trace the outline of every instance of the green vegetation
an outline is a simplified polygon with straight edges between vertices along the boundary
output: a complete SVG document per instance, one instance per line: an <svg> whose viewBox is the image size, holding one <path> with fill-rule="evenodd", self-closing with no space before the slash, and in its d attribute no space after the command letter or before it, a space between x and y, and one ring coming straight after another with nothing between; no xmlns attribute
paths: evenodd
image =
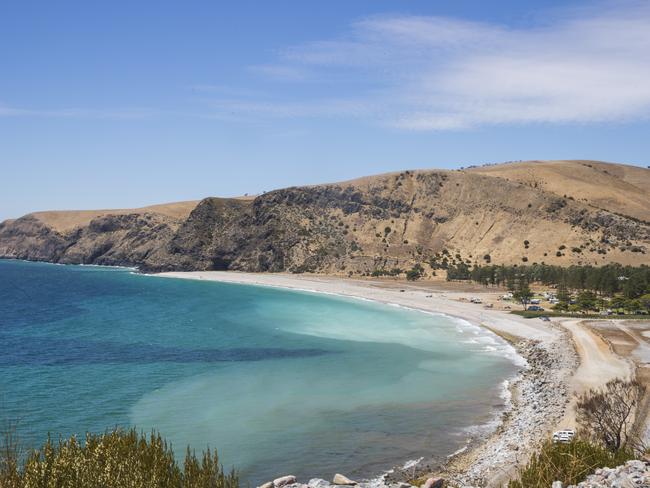
<svg viewBox="0 0 650 488"><path fill-rule="evenodd" d="M560 302L553 308L559 312L597 312L601 310L611 309L613 313L640 314L650 313L650 267L646 265L636 267L613 264L600 267L588 266L575 266L565 267L541 264L519 266L475 265L470 268L465 262L447 266L447 280L470 280L488 286L505 286L513 292L522 285L535 283L557 288L557 298Z"/></svg>
<svg viewBox="0 0 650 488"><path fill-rule="evenodd" d="M539 452L533 455L528 463L519 473L519 479L508 482L508 488L549 488L554 481L562 481L564 486L577 484L597 469L606 466L611 467L620 465L631 459L635 459L633 453L628 450L620 450L613 452L599 445L583 439L577 439L567 444L547 442L543 445Z"/></svg>
<svg viewBox="0 0 650 488"><path fill-rule="evenodd" d="M513 298L523 304L525 311L530 300L534 294L530 289L528 284L524 281L520 281L517 286L513 294Z"/></svg>
<svg viewBox="0 0 650 488"><path fill-rule="evenodd" d="M0 454L0 486L4 488L155 488L239 488L239 480L236 471L225 473L216 452L212 453L209 449L199 458L188 448L182 469L176 461L171 448L156 432L148 436L132 430L119 430L99 435L87 433L85 443L80 443L74 436L67 440L53 441L49 438L42 448L31 453L21 467L19 457L20 450L16 447L15 438L6 434Z"/></svg>
<svg viewBox="0 0 650 488"><path fill-rule="evenodd" d="M576 316L575 312L552 311L513 310L509 312L527 318L552 317L566 317L575 318ZM629 314L624 314L624 320L648 320L648 314L637 314L631 313ZM604 315L597 313L581 313L579 316L580 319L603 319Z"/></svg>
<svg viewBox="0 0 650 488"><path fill-rule="evenodd" d="M407 271L406 276L407 280L412 281L419 280L417 279L421 278L424 272L424 268L420 265L422 264L416 263L411 270Z"/></svg>
<svg viewBox="0 0 650 488"><path fill-rule="evenodd" d="M403 273L403 270L399 268L393 268L389 270L379 269L377 269L373 270L371 274L372 277L390 276L398 276Z"/></svg>

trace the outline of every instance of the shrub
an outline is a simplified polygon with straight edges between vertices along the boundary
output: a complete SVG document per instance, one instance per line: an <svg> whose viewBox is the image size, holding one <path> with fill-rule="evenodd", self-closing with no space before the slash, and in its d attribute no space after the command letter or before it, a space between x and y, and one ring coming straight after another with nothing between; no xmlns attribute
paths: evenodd
<svg viewBox="0 0 650 488"><path fill-rule="evenodd" d="M33 452L26 460L23 468L13 470L13 484L5 472L0 472L0 486L15 488L119 488L123 487L138 488L238 488L239 482L237 472L224 473L216 452L212 453L209 449L198 459L193 451L188 448L182 470L174 458L172 449L160 435L154 432L147 436L132 429L127 431L119 430L103 434L87 434L85 443L79 443L75 437L55 443L49 438L42 448Z"/></svg>
<svg viewBox="0 0 650 488"><path fill-rule="evenodd" d="M508 482L508 488L549 488L554 481L561 481L564 486L577 484L597 469L603 467L614 467L634 458L633 452L626 450L612 452L601 446L594 444L582 439L575 439L569 444L555 444L549 441L544 444L539 452L533 455L527 465L519 471L519 479Z"/></svg>
<svg viewBox="0 0 650 488"><path fill-rule="evenodd" d="M423 267L418 263L419 264L414 265L412 269L407 271L406 276L407 280L412 281L418 280L422 275L423 275L424 271Z"/></svg>
<svg viewBox="0 0 650 488"><path fill-rule="evenodd" d="M578 399L576 407L577 419L579 423L591 437L612 452L616 452L630 444L634 444L636 440L631 432L634 418L633 414L638 407L646 389L636 380L629 382L619 379L608 381L602 390L596 390L592 389L582 394Z"/></svg>

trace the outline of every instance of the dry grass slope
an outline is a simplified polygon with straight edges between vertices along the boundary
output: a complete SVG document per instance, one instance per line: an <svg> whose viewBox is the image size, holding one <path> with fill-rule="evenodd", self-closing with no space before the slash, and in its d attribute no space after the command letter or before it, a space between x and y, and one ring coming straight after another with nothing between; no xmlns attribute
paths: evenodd
<svg viewBox="0 0 650 488"><path fill-rule="evenodd" d="M520 182L535 188L539 188L563 196L572 197L595 207L630 216L643 220L650 220L650 171L640 167L594 161L576 160L578 161L530 161L475 168L469 170L472 172Z"/></svg>
<svg viewBox="0 0 650 488"><path fill-rule="evenodd" d="M199 202L195 200L152 205L146 207L131 209L78 210L39 211L29 214L57 232L64 233L78 227L82 227L88 225L90 221L98 217L109 215L143 214L146 213L158 214L180 220L186 219Z"/></svg>

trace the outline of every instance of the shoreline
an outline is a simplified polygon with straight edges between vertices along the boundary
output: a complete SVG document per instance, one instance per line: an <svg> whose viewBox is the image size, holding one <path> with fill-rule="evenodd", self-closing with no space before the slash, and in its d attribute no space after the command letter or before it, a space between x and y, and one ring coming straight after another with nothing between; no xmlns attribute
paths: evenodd
<svg viewBox="0 0 650 488"><path fill-rule="evenodd" d="M575 351L567 338L568 332L557 324L531 320L494 310L487 310L470 303L453 300L468 293L444 291L420 284L357 280L316 275L261 274L233 272L205 271L201 272L170 272L148 275L156 277L212 281L225 283L271 287L371 301L428 313L444 315L481 328L497 336L512 348L514 355L509 358L520 370L516 376L507 379L510 400L504 398L505 408L486 424L479 426L478 434L469 434L466 445L448 456L444 463L428 465L426 453L415 468L407 460L408 472L398 465L378 478L362 484L375 487L385 482L425 477L430 474L442 476L450 482L467 486L497 486L507 479L534 448L553 431L564 415L568 404L567 385L577 366Z"/></svg>

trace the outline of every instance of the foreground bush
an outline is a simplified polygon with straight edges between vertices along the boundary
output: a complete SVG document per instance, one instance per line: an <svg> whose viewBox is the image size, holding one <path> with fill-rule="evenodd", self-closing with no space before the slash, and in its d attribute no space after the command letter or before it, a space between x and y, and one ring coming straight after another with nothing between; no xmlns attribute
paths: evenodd
<svg viewBox="0 0 650 488"><path fill-rule="evenodd" d="M555 444L549 441L543 445L540 451L532 456L528 464L519 471L519 479L509 482L508 488L549 488L554 481L562 481L563 485L576 484L583 480L597 469L604 467L616 467L635 457L630 450L620 450L613 452L606 448L581 439L577 439L567 444Z"/></svg>
<svg viewBox="0 0 650 488"><path fill-rule="evenodd" d="M217 453L204 452L200 460L188 449L182 470L175 460L171 447L156 433L147 436L132 430L126 431L119 430L101 435L87 434L85 443L81 444L73 437L68 440L54 443L49 438L43 447L29 455L21 469L16 460L6 459L5 450L0 461L0 488L218 488L238 488L239 482L236 472L225 473L219 462Z"/></svg>

